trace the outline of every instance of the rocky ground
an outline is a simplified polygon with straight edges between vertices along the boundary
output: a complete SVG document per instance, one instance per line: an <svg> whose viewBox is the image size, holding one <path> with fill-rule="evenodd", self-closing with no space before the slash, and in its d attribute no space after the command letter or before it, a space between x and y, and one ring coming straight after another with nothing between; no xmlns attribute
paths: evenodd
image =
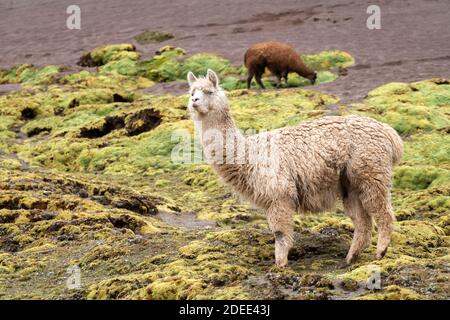
<svg viewBox="0 0 450 320"><path fill-rule="evenodd" d="M364 28L367 4L339 1L334 3L305 1L299 9L297 2L281 1L276 11L272 4L242 1L241 9L222 3L197 1L189 8L175 0L170 10L157 0L151 10L141 0L126 4L110 0L100 13L89 1L79 1L86 15L80 34L65 29L65 1L20 2L11 0L0 4L2 39L0 55L0 149L0 298L69 299L449 299L450 191L450 84L446 1L382 1L383 27L378 35ZM186 72L204 73L208 67L217 71L229 97L237 125L245 131L280 128L326 115L355 114L367 115L392 125L405 141L405 154L394 175L393 201L397 222L390 250L382 261L374 261L376 238L357 262L344 270L337 267L349 249L353 228L340 203L333 211L318 215L304 214L295 217L295 244L289 256L290 266L284 269L274 267L274 243L263 214L230 192L205 163L174 164L171 151L181 142L173 133L181 129L193 136L193 128L186 109ZM248 43L269 38L292 42L309 66L319 71L317 84L311 87L307 80L291 75L288 88L273 90L273 78L264 77L268 90L244 90L245 69L240 59ZM81 269L81 288L67 288L68 268L75 266ZM375 270L380 273L382 290L369 290L366 283ZM180 11L187 17L183 21L176 17ZM192 158L199 155L193 144Z"/></svg>

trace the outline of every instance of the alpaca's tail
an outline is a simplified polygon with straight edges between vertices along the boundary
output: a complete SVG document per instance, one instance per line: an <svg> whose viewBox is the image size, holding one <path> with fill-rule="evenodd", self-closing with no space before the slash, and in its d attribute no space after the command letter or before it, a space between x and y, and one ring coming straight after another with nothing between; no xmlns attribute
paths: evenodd
<svg viewBox="0 0 450 320"><path fill-rule="evenodd" d="M393 152L392 157L393 165L398 164L400 161L402 157L403 153L403 142L401 138L397 132L391 127L385 124L384 125L385 129L390 141L392 145L392 150Z"/></svg>

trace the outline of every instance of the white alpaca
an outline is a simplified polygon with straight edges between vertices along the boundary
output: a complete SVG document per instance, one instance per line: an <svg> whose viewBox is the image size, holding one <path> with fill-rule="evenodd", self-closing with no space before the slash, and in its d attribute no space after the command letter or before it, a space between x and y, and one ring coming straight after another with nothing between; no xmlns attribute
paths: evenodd
<svg viewBox="0 0 450 320"><path fill-rule="evenodd" d="M402 140L392 128L369 118L356 116L340 117L326 117L316 120L262 134L244 137L236 127L229 110L228 100L224 92L220 87L217 75L209 69L207 76L196 78L190 71L188 75L191 96L188 107L202 143L206 157L220 177L237 192L265 211L269 226L275 237L275 257L277 265L286 266L288 253L293 243L293 214L297 211L319 212L331 209L339 195L342 197L346 214L353 220L355 228L353 240L344 264L350 264L369 243L372 229L372 217L377 222L378 230L377 259L383 258L389 244L393 227L394 217L390 201L390 185L393 166L400 161L403 149ZM250 161L252 154L257 150L264 154L258 161Z"/></svg>

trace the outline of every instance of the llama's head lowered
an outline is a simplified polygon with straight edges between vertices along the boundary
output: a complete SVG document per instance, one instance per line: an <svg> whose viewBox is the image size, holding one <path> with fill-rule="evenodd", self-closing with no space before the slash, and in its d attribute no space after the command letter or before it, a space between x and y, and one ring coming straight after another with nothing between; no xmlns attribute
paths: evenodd
<svg viewBox="0 0 450 320"><path fill-rule="evenodd" d="M316 81L317 77L317 74L314 70L313 72L306 77L306 78L310 80L311 84L314 85Z"/></svg>
<svg viewBox="0 0 450 320"><path fill-rule="evenodd" d="M207 117L220 116L220 115L228 112L228 105L226 95L219 85L219 79L215 72L209 69L208 69L206 77L197 77L191 72L188 73L187 78L189 83L191 96L189 100L188 108L194 118L201 119Z"/></svg>

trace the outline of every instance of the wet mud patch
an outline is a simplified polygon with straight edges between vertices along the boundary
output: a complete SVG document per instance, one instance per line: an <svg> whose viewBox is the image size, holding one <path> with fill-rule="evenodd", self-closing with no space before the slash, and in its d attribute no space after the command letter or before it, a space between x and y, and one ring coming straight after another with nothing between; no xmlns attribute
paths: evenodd
<svg viewBox="0 0 450 320"><path fill-rule="evenodd" d="M151 94L170 94L179 96L187 93L188 89L187 87L187 83L184 81L172 81L170 82L162 82L158 83L153 86L144 89L140 89L139 92Z"/></svg>
<svg viewBox="0 0 450 320"><path fill-rule="evenodd" d="M289 268L284 270L275 268L264 275L250 277L245 282L245 286L248 286L253 292L257 292L255 296L261 299L280 300L330 300L336 294L335 285L329 276L309 271L295 271Z"/></svg>
<svg viewBox="0 0 450 320"><path fill-rule="evenodd" d="M157 218L170 225L190 230L203 229L211 229L217 227L217 223L215 221L203 220L199 220L196 214L191 212L174 213L166 212L159 212L156 216Z"/></svg>
<svg viewBox="0 0 450 320"><path fill-rule="evenodd" d="M0 96L8 94L12 92L16 92L21 90L22 88L23 87L19 84L0 84Z"/></svg>

